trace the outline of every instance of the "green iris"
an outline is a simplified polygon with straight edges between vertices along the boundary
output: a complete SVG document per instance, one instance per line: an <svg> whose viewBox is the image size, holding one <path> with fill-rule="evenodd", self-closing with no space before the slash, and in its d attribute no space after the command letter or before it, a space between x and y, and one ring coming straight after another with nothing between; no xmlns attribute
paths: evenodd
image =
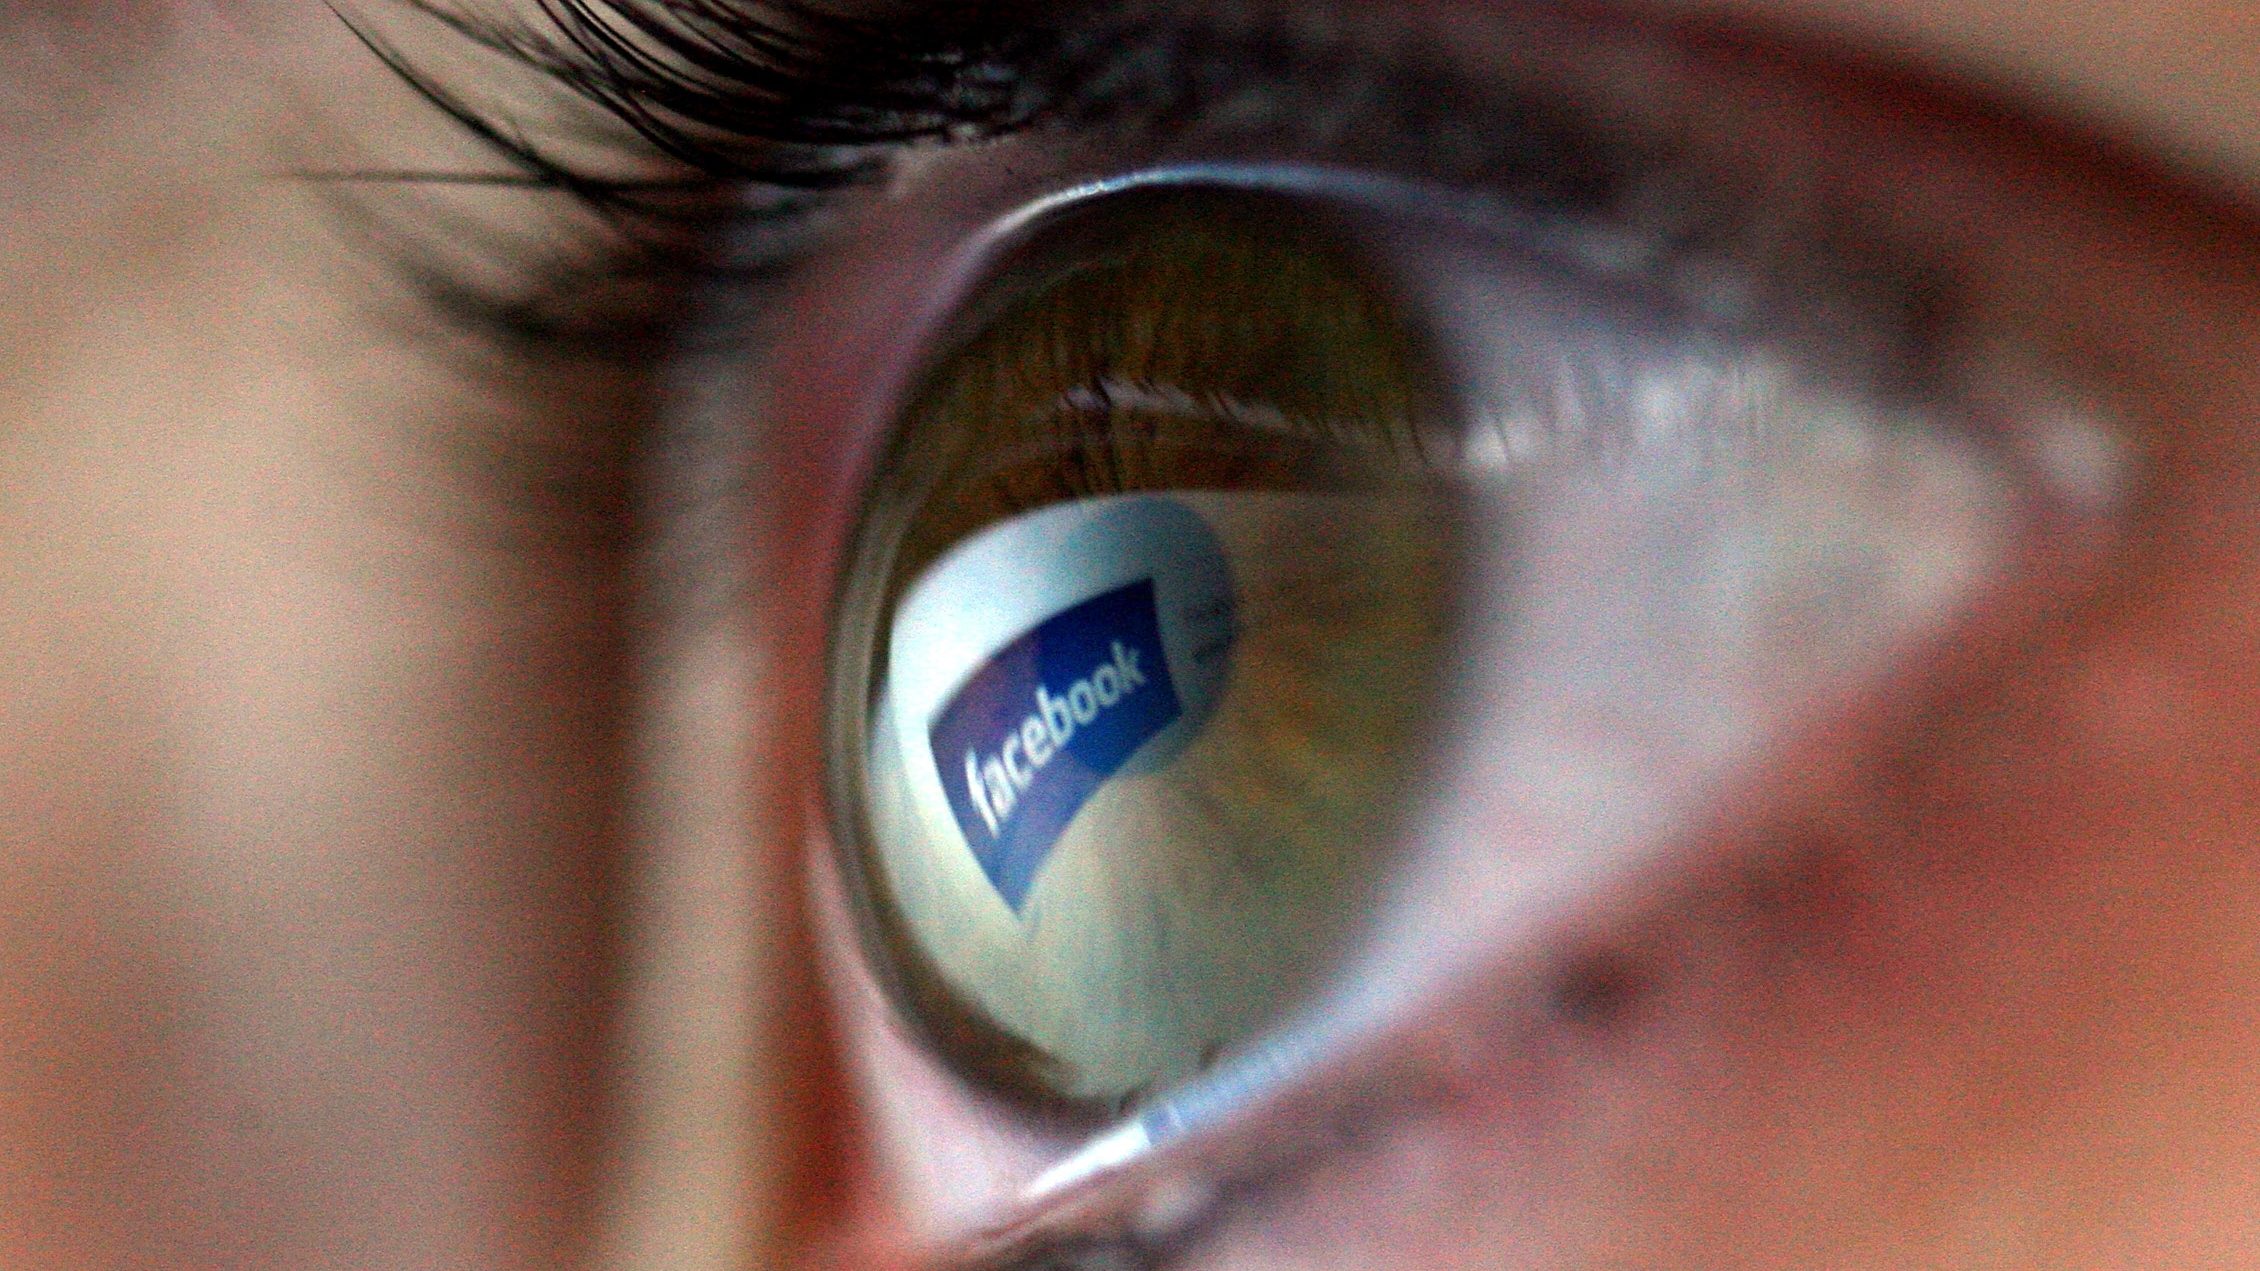
<svg viewBox="0 0 2260 1271"><path fill-rule="evenodd" d="M1354 934L1386 866L1420 763L1462 567L1460 504L1429 458L1450 445L1455 405L1416 327L1331 214L1276 194L1178 188L1106 196L1055 214L1009 250L962 307L911 398L865 505L835 631L831 764L850 877L879 973L938 1049L970 1075L1038 1101L1118 1108L1192 1075L1260 1032L1313 988ZM1127 634L1067 707L1071 679L1021 683L987 666L1115 594L1152 598L1162 634L1145 662ZM942 752L945 709L992 682L1016 684L996 740ZM1025 894L1003 881L981 845L1061 806L1065 824L1020 837ZM1166 723L1127 757L1101 752L1134 716Z"/></svg>

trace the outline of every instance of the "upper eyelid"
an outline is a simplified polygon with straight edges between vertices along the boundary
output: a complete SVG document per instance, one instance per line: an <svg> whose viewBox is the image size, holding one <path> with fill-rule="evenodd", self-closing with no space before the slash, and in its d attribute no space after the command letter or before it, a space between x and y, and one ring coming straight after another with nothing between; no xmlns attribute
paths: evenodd
<svg viewBox="0 0 2260 1271"><path fill-rule="evenodd" d="M567 192L626 228L713 217L700 188L733 190L736 217L772 225L796 221L871 182L895 156L1049 128L1138 139L1220 132L1263 136L1268 145L1400 168L1446 183L1510 194L1521 206L1574 208L1611 197L1643 165L1621 130L1598 129L1551 73L1509 84L1501 66L1470 74L1414 20L1313 21L1331 6L1276 3L1232 10L1234 17L1152 11L1132 3L1084 3L1015 25L1016 6L991 6L992 21L968 19L962 10L899 31L847 22L789 39L791 6L750 3L663 7L648 0L607 0L548 12L549 31L410 0L408 8L444 23L461 37L530 67L625 127L594 159L577 160L418 66L377 27L346 19L377 55L519 171L518 183ZM1591 64L1600 29L1534 19L1518 35L1580 46L1577 57L1540 62L1548 70ZM815 246L812 236L774 235L765 265ZM492 179L488 174L384 173L437 180ZM582 152L588 137L558 138ZM651 172L653 158L676 172Z"/></svg>

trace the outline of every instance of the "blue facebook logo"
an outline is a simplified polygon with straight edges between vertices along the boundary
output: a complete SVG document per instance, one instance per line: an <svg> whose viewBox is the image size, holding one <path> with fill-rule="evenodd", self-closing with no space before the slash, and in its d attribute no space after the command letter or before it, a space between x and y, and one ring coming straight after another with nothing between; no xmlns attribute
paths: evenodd
<svg viewBox="0 0 2260 1271"><path fill-rule="evenodd" d="M1089 797L1146 743L1180 717L1181 705L1167 665L1158 624L1154 583L1150 577L1092 598L1054 615L998 651L944 706L928 732L932 753L957 822L985 874L1008 905L1018 913L1054 844Z"/></svg>

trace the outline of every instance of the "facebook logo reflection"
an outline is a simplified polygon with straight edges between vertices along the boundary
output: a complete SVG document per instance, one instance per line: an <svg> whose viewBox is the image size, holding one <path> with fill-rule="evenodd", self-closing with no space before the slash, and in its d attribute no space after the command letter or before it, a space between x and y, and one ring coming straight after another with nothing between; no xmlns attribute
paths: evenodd
<svg viewBox="0 0 2260 1271"><path fill-rule="evenodd" d="M947 703L929 730L932 753L959 827L987 878L1017 914L1054 844L1089 797L1142 746L1180 717L1180 703L1166 663L1157 618L1154 582L1148 578L1084 601L1046 620L997 652Z"/></svg>

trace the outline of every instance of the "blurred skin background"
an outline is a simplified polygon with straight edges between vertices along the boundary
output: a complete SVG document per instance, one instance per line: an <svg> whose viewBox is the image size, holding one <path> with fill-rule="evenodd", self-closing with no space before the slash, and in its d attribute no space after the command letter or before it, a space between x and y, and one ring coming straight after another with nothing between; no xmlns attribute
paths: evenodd
<svg viewBox="0 0 2260 1271"><path fill-rule="evenodd" d="M727 621L692 639L634 607L631 554L575 518L557 484L584 466L542 451L546 412L635 412L654 386L635 373L595 369L504 407L448 339L418 330L417 299L303 170L364 167L491 170L492 162L314 4L35 1L0 14L0 989L0 1265L11 1267L724 1267L777 1265L822 1073L787 1045L812 1013L790 837L759 803L763 649ZM2114 989L2036 970L2032 991L2068 1020L2155 1045L2140 1082L2106 1068L2036 1077L2020 1098L2065 1097L2045 1143L1990 1171L1848 1180L1835 1196L1932 1235L1831 1265L2226 1267L2259 1263L2260 881L2250 871L2254 704L2224 668L2253 653L2260 565L2241 539L2207 545L2214 587L2120 617L2163 653L2137 682L2172 710L2118 702L2116 765L2100 778L2175 803L2210 832L2189 908L2127 917ZM2041 115L2070 120L2248 210L2260 200L2260 19L2237 4L1790 1L1667 8L1976 84ZM2256 351L2252 279L2220 280L2191 311L2218 349ZM1987 1131L1936 1103L1911 1105L1942 1161L1964 1159ZM2221 420L2255 404L2251 358L2214 388ZM1689 1237L1675 1265L1751 1265L1761 1260ZM2141 1139L2114 1169L2082 1172L2083 1142ZM1747 1201L1726 1189L1682 1203L1727 1224ZM2146 984L2161 996L2144 1015L2108 1009Z"/></svg>

